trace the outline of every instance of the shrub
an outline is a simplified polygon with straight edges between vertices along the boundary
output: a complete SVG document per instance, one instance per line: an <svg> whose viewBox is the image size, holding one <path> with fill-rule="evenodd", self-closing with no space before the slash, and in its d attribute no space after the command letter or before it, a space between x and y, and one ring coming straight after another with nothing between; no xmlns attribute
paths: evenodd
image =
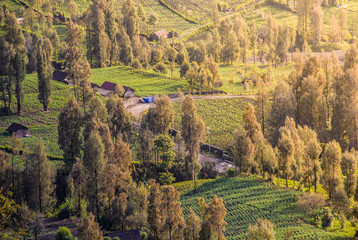
<svg viewBox="0 0 358 240"><path fill-rule="evenodd" d="M111 238L107 236L106 236L102 239L105 240L111 240Z"/></svg>
<svg viewBox="0 0 358 240"><path fill-rule="evenodd" d="M55 235L55 239L58 240L72 240L72 235L69 229L65 227L59 227L59 229L57 231Z"/></svg>
<svg viewBox="0 0 358 240"><path fill-rule="evenodd" d="M334 217L330 210L329 209L325 209L325 212L323 216L321 221L322 221L321 225L323 229L324 228L333 227L333 223Z"/></svg>

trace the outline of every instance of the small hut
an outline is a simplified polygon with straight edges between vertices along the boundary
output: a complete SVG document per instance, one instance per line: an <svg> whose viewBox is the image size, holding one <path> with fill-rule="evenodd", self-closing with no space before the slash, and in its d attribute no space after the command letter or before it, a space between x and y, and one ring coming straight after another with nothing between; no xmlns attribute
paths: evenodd
<svg viewBox="0 0 358 240"><path fill-rule="evenodd" d="M159 41L159 40L161 37L168 38L168 34L170 34L165 30L161 30L159 31L158 31L152 34L150 38L151 38L152 41Z"/></svg>
<svg viewBox="0 0 358 240"><path fill-rule="evenodd" d="M31 137L31 136L28 131L28 129L27 127L22 125L23 124L16 123L12 123L8 128L6 131L13 135L15 135L15 137L22 138L27 137Z"/></svg>
<svg viewBox="0 0 358 240"><path fill-rule="evenodd" d="M68 74L65 72L57 70L56 69L53 73L53 79L55 80L66 84L69 85L69 82L67 78Z"/></svg>

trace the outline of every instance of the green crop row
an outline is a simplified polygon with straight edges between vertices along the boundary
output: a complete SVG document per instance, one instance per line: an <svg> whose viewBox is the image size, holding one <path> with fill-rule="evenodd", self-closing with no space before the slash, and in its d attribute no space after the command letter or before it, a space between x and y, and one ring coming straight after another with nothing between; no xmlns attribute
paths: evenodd
<svg viewBox="0 0 358 240"><path fill-rule="evenodd" d="M308 224L303 221L304 217L303 213L297 208L297 197L303 193L297 191L278 187L268 182L256 179L255 177L248 177L244 178L231 178L233 179L222 178L204 183L194 191L190 191L181 197L181 201L184 214L188 215L190 207L199 214L200 208L197 203L197 197L203 197L209 202L215 194L223 199L227 212L225 219L227 223L225 235L228 240L246 239L247 229L250 223L255 224L258 218L263 218L268 219L275 224L276 239L284 239L284 235L289 229L294 232L294 239L315 239L315 232L319 236L325 236L329 239L344 239L337 234L328 232L324 230Z"/></svg>
<svg viewBox="0 0 358 240"><path fill-rule="evenodd" d="M183 18L191 23L196 24L198 24L198 22L196 22L196 21L185 16L179 12L172 8L165 2L163 0L159 0L160 3L167 8L176 14Z"/></svg>

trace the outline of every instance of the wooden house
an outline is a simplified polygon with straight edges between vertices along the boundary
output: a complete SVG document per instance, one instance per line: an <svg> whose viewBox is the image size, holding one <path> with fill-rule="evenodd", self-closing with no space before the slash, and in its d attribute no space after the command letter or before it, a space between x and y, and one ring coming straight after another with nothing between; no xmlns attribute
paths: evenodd
<svg viewBox="0 0 358 240"><path fill-rule="evenodd" d="M57 70L56 69L53 73L53 80L55 80L66 84L69 85L70 83L67 78L68 76L69 75L65 72Z"/></svg>
<svg viewBox="0 0 358 240"><path fill-rule="evenodd" d="M159 41L159 40L161 37L166 38L168 38L168 34L170 34L165 30L161 30L159 31L158 31L152 34L150 38L153 41Z"/></svg>
<svg viewBox="0 0 358 240"><path fill-rule="evenodd" d="M23 124L16 123L12 123L7 129L6 131L11 134L14 135L16 136L14 137L22 138L27 137L31 137L31 136L28 131L28 129L27 127L22 125Z"/></svg>
<svg viewBox="0 0 358 240"><path fill-rule="evenodd" d="M116 92L118 84L106 81L105 81L98 90L98 93L105 97L109 97L112 93ZM122 85L124 91L121 97L126 98L130 98L135 96L135 90L129 87L125 86Z"/></svg>

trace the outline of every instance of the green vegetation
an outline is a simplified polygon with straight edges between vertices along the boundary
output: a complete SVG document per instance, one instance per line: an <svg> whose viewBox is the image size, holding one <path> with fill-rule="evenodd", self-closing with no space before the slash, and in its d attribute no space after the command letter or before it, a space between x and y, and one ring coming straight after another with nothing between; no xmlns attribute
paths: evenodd
<svg viewBox="0 0 358 240"><path fill-rule="evenodd" d="M93 69L92 82L101 85L104 81L108 81L127 86L129 86L135 90L136 95L141 97L150 96L161 94L165 94L176 93L180 89L185 90L188 86L187 82L182 79L172 79L168 77L163 76L159 76L156 74L138 70L128 67L121 66L117 67L103 68Z"/></svg>
<svg viewBox="0 0 358 240"><path fill-rule="evenodd" d="M276 239L284 239L284 234L291 229L294 233L294 239L316 239L315 232L319 237L326 236L330 239L343 239L338 234L327 232L312 225L305 223L303 213L296 208L296 201L298 196L303 193L274 186L269 182L260 181L253 177L247 177L245 178L235 178L231 179L223 178L205 183L195 191L191 191L181 197L181 201L184 213L188 216L190 207L200 214L200 208L197 202L197 197L205 197L205 199L211 199L215 195L223 199L228 213L225 219L227 223L225 235L228 240L239 239L245 239L248 226L255 223L258 218L268 219L275 224Z"/></svg>
<svg viewBox="0 0 358 240"><path fill-rule="evenodd" d="M194 185L193 181L187 181L183 182L173 183L172 186L175 187L176 190L180 192L181 195L184 195L190 191L194 189ZM199 179L201 180L197 180L197 186L200 186L206 183L215 180L213 179Z"/></svg>
<svg viewBox="0 0 358 240"><path fill-rule="evenodd" d="M231 98L229 99L204 99L195 101L198 113L205 123L207 127L210 127L210 143L215 146L225 148L231 146L232 138L232 134L237 127L237 126L242 124L242 119L243 113L247 106L248 102L254 102L254 99L244 98ZM179 112L179 103L174 103L173 106L176 113L174 126L179 130L181 118ZM208 142L208 138L206 141Z"/></svg>

